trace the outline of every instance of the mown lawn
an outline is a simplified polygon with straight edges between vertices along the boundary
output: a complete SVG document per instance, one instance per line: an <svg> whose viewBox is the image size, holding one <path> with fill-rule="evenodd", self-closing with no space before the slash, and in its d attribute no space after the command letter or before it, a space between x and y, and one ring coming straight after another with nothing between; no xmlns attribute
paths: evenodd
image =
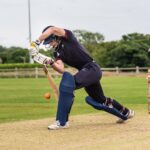
<svg viewBox="0 0 150 150"><path fill-rule="evenodd" d="M57 106L57 102L54 98L53 93L48 83L46 78L32 79L34 78L21 78L19 79L0 79L0 123L7 122L23 120L43 118L50 117L54 117L56 110ZM132 109L137 109L145 112L145 109L147 109L147 84L146 77L120 76L115 76L111 77L103 77L102 82L101 80L105 93L105 95L116 99L120 102L127 106L134 108ZM88 113L93 113L98 112L86 104L84 99L87 94L85 93L84 89L75 91L75 100L73 108L71 112L72 115ZM51 99L48 101L43 98L44 93L49 91L52 95ZM55 81L59 86L60 79L56 78Z"/></svg>

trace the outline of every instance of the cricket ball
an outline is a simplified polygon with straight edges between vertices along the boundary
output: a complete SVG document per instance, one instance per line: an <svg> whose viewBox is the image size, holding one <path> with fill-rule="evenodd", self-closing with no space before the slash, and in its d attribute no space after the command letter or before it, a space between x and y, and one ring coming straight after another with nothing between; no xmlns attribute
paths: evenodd
<svg viewBox="0 0 150 150"><path fill-rule="evenodd" d="M44 94L44 98L46 99L50 99L51 96L49 92L48 92Z"/></svg>

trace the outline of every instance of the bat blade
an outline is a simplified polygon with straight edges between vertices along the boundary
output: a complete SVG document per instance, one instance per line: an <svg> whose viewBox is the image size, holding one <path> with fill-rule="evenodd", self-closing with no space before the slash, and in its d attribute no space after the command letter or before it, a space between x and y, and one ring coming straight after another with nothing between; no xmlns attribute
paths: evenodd
<svg viewBox="0 0 150 150"><path fill-rule="evenodd" d="M49 83L49 84L53 91L55 96L55 99L58 100L59 96L59 91L54 81L53 80L51 75L49 71L48 70L46 65L43 65L43 69L45 73L47 76Z"/></svg>

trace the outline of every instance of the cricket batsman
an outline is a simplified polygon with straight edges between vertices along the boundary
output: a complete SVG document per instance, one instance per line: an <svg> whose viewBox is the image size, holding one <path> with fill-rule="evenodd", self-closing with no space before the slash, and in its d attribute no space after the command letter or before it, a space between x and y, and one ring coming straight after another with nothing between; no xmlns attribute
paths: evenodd
<svg viewBox="0 0 150 150"><path fill-rule="evenodd" d="M59 88L59 98L56 116L56 120L53 124L48 126L48 130L64 129L69 127L69 114L71 110L74 99L74 91L77 89L84 88L88 95L85 99L86 103L90 105L96 109L105 111L119 118L116 123L122 123L134 116L134 111L125 107L118 102L114 99L106 96L103 91L100 81L102 77L102 71L100 67L87 52L85 48L80 44L72 32L69 30L53 26L47 26L37 40L32 42L29 49L30 53L35 61L41 64L49 65L56 71L62 74L62 77ZM49 45L53 47L53 51L54 59L40 54L38 48L41 43L45 45ZM64 64L66 64L77 69L79 71L74 75L64 70Z"/></svg>

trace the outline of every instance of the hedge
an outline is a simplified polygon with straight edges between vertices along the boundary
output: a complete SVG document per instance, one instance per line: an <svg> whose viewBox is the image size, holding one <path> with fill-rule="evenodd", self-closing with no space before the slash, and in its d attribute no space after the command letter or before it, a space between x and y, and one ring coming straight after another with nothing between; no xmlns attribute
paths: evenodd
<svg viewBox="0 0 150 150"><path fill-rule="evenodd" d="M8 69L21 68L36 68L34 67L42 68L42 65L37 63L32 64L28 63L14 63L10 64L0 64L0 69ZM67 67L69 66L65 64L65 67Z"/></svg>
<svg viewBox="0 0 150 150"><path fill-rule="evenodd" d="M7 69L20 68L29 68L42 67L42 65L36 63L32 64L26 63L14 63L12 64L0 64L0 69Z"/></svg>

